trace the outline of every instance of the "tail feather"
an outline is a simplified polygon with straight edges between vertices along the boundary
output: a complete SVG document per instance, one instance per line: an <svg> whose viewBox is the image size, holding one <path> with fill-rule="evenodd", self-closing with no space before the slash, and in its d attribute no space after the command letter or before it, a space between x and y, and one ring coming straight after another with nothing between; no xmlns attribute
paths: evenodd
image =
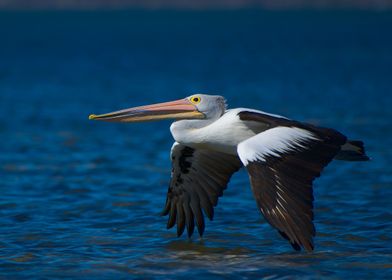
<svg viewBox="0 0 392 280"><path fill-rule="evenodd" d="M335 159L339 160L354 161L368 161L369 157L366 155L363 142L358 140L348 140L341 148L340 152L335 156Z"/></svg>

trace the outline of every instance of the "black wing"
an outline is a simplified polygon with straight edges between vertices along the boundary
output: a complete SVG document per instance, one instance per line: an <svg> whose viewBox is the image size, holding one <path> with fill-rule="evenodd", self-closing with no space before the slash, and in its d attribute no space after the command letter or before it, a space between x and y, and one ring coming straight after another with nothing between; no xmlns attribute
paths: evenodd
<svg viewBox="0 0 392 280"><path fill-rule="evenodd" d="M200 236L204 233L204 217L202 209L210 220L212 220L214 213L213 207L217 205L218 197L222 196L223 192L233 173L240 169L242 165L238 156L230 155L208 150L196 149L182 145L178 143L174 143L171 151L172 167L171 181L168 190L166 202L162 215L169 215L167 228L172 228L177 222L177 235L181 236L186 225L189 238L193 234L195 222L195 220Z"/></svg>
<svg viewBox="0 0 392 280"><path fill-rule="evenodd" d="M313 237L315 233L313 222L313 193L312 184L314 179L320 176L320 172L334 157L340 151L340 147L346 142L346 137L334 130L325 128L318 128L310 125L300 124L289 120L283 119L280 126L280 119L261 115L259 120L252 119L259 122L263 117L269 121L264 124L272 127L239 144L238 153L249 174L253 192L259 208L268 222L279 231L284 238L288 239L294 249L300 250L301 246L309 251L313 250Z"/></svg>

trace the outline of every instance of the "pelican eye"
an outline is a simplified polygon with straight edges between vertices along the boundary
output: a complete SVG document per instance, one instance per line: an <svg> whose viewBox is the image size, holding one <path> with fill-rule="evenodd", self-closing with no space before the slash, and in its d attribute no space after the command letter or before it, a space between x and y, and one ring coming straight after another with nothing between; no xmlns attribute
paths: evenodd
<svg viewBox="0 0 392 280"><path fill-rule="evenodd" d="M200 103L201 99L200 97L196 96L192 97L191 96L190 100L193 104L197 104Z"/></svg>

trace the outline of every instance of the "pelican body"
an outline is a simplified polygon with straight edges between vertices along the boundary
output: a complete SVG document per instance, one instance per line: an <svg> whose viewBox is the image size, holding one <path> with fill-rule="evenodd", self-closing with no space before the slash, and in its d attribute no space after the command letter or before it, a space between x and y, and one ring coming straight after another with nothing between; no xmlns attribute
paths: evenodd
<svg viewBox="0 0 392 280"><path fill-rule="evenodd" d="M295 250L304 249L311 252L314 248L313 239L315 232L313 221L313 180L320 176L322 169L334 159L353 161L365 161L370 159L365 155L363 141L353 141L334 129L320 127L257 110L244 108L227 109L225 99L221 96L201 94L196 94L180 100L132 108L101 115L90 115L89 119L116 122L136 122L166 119L175 119L170 128L175 141L171 150L172 172L165 205L162 214L168 216L167 229L177 224L177 235L181 236L186 227L189 238L193 234L195 223L201 237L204 231L204 214L212 221L215 208L233 173L244 167L248 170L252 190L258 207L268 223L287 239Z"/></svg>

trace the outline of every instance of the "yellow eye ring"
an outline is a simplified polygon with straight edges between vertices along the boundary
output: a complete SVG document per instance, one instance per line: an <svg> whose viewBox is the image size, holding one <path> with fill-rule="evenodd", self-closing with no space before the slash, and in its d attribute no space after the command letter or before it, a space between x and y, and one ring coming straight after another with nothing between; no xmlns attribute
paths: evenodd
<svg viewBox="0 0 392 280"><path fill-rule="evenodd" d="M198 96L194 96L190 98L190 100L193 104L197 104L201 102L201 98Z"/></svg>

